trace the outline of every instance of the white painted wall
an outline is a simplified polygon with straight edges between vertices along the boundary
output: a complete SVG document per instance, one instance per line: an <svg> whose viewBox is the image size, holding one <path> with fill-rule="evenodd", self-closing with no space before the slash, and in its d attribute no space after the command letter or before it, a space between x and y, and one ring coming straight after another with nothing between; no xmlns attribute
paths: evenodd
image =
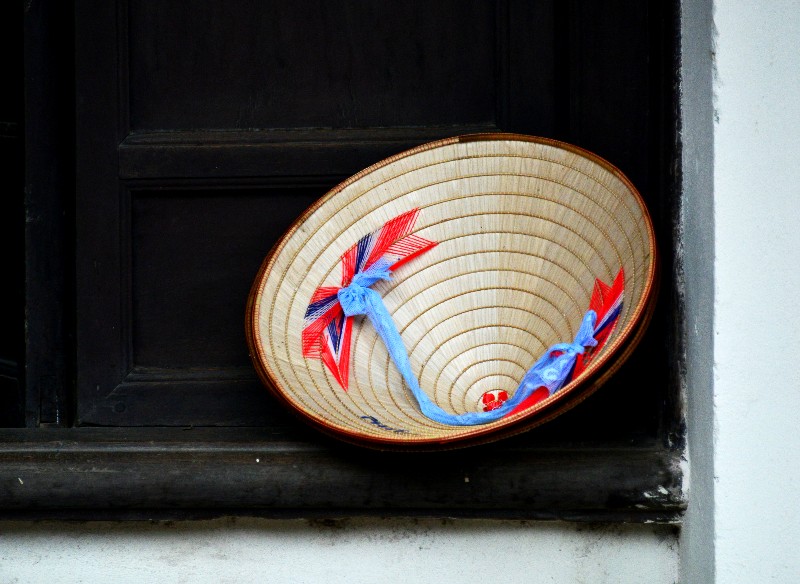
<svg viewBox="0 0 800 584"><path fill-rule="evenodd" d="M166 523L7 523L0 526L0 583L9 584L106 582L117 584L148 582L236 584L251 582L349 584L385 583L486 584L492 583L635 584L674 584L677 580L677 540L674 527L649 525L596 527L565 524L498 521L388 520L350 520L332 527L295 520L226 519L213 521Z"/></svg>
<svg viewBox="0 0 800 584"><path fill-rule="evenodd" d="M800 367L797 356L800 349L800 265L797 252L800 247L800 2L796 0L717 0L715 20L718 31L716 58L718 74L715 84L717 119L714 136L715 262L716 299L715 304L714 396L715 410L715 514L717 582L721 584L775 582L800 583Z"/></svg>

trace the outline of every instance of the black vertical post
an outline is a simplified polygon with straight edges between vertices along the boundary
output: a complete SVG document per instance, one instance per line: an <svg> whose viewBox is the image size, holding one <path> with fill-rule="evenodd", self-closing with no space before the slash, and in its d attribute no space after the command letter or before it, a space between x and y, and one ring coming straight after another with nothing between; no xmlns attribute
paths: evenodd
<svg viewBox="0 0 800 584"><path fill-rule="evenodd" d="M73 43L71 2L29 2L25 4L24 23L25 109L25 316L25 426L41 425L66 426L71 422L69 332L73 318L71 295L71 235L70 223L74 198L72 189L73 177Z"/></svg>
<svg viewBox="0 0 800 584"><path fill-rule="evenodd" d="M0 427L22 426L24 397L21 378L23 354L24 259L23 206L22 136L23 124L22 8L20 3L0 3L0 54L4 55L0 63L0 84L4 89L0 93L0 174L3 178L0 200L0 231L4 245L2 267L3 272L2 281L6 302L3 307L3 319L0 328Z"/></svg>

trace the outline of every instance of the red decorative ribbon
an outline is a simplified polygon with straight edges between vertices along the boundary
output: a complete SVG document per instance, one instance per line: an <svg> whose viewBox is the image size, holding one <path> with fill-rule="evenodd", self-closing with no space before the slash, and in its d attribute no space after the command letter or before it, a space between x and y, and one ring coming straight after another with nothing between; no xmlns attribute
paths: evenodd
<svg viewBox="0 0 800 584"><path fill-rule="evenodd" d="M437 243L411 234L420 210L415 208L390 220L379 229L363 237L341 256L342 275L340 287L320 287L313 293L305 315L305 322L302 334L302 350L305 357L320 358L346 391L348 387L352 318L345 316L338 298L339 289L349 286L355 275L363 272L382 259L392 271L408 261L434 247Z"/></svg>

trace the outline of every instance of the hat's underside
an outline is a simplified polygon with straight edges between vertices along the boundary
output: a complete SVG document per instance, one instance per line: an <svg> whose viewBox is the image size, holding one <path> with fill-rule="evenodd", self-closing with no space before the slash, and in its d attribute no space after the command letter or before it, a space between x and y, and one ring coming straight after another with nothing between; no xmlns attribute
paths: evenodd
<svg viewBox="0 0 800 584"><path fill-rule="evenodd" d="M581 377L529 411L478 427L455 427L433 422L421 413L373 328L361 318L354 320L348 391L344 391L319 359L303 358L301 334L310 297L319 286L341 286L340 257L358 239L411 208L421 209L413 232L439 245L396 270L393 281L375 284L399 331L423 390L442 408L453 413L479 411L481 397L488 391L503 390L512 395L528 368L553 344L571 341L589 304L596 277L610 283L621 268L625 274L625 302L614 334L581 378L588 378L614 359L624 341L637 328L652 297L655 255L652 227L640 196L620 172L592 154L554 142L515 135L456 138L421 147L373 166L333 190L304 214L269 255L254 286L249 323L254 359L263 377L283 400L320 427L349 440L391 444L450 443L499 432L556 405L580 389Z"/></svg>

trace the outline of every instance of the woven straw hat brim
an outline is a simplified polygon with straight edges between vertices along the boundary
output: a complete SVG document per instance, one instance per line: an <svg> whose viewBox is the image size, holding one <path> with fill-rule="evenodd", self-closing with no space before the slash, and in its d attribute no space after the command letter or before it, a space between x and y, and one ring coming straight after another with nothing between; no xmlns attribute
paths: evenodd
<svg viewBox="0 0 800 584"><path fill-rule="evenodd" d="M652 224L639 193L617 168L586 150L552 140L509 134L483 134L452 138L424 145L380 162L340 184L307 210L268 254L255 280L248 304L246 328L254 364L264 382L280 400L314 426L347 441L380 448L403 449L449 448L496 439L538 425L586 398L625 360L644 331L655 301L656 250ZM370 325L359 322L353 328L351 384L345 393L318 359L304 359L300 344L304 313L317 286L338 285L340 256L361 237L413 207L421 209L414 233L439 243L435 248L398 269L393 282L375 285L400 331L423 389L440 406L455 413L474 411L483 392L502 388L512 394L526 369L552 344L571 341L589 302L595 277L610 283L620 268L625 270L625 301L614 335L581 376L548 399L523 412L480 426L446 426L423 417ZM364 421L366 416L381 420L383 428ZM404 428L404 434L386 432L386 428Z"/></svg>

